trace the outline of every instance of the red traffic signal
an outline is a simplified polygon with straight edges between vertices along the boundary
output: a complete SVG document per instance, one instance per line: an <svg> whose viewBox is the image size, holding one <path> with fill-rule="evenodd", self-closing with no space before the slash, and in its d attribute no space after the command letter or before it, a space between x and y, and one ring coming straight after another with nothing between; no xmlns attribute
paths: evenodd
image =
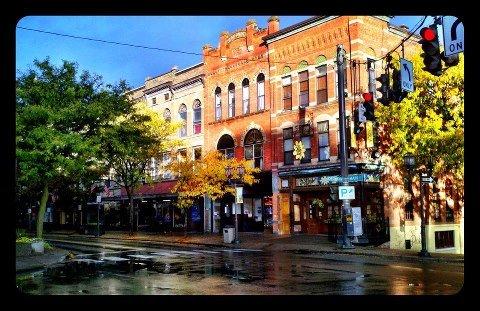
<svg viewBox="0 0 480 311"><path fill-rule="evenodd" d="M370 91L369 93L363 93L362 96L365 102L369 102L373 100L373 95Z"/></svg>
<svg viewBox="0 0 480 311"><path fill-rule="evenodd" d="M422 38L426 41L432 41L436 39L437 35L435 29L429 27L425 27L421 29L420 34Z"/></svg>

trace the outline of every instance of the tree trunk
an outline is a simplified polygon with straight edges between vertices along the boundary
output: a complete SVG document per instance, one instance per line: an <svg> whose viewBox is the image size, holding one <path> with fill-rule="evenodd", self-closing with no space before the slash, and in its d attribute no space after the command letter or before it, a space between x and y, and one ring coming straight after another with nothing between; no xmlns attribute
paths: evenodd
<svg viewBox="0 0 480 311"><path fill-rule="evenodd" d="M129 197L130 201L130 234L133 235L134 229L134 214L133 199L133 195L132 195Z"/></svg>
<svg viewBox="0 0 480 311"><path fill-rule="evenodd" d="M46 208L46 204L48 200L49 191L48 190L48 185L45 185L43 191L42 197L41 197L39 210L37 216L37 238L41 239L43 236L43 230L44 220Z"/></svg>
<svg viewBox="0 0 480 311"><path fill-rule="evenodd" d="M187 235L187 226L188 222L187 224L188 216L188 209L189 208L185 209L185 238Z"/></svg>

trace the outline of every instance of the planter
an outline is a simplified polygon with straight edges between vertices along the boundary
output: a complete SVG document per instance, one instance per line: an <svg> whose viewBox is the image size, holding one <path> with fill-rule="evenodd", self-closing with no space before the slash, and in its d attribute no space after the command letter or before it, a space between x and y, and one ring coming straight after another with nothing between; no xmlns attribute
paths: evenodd
<svg viewBox="0 0 480 311"><path fill-rule="evenodd" d="M32 242L31 245L32 250L36 253L44 253L44 242L42 241L35 241L37 242Z"/></svg>

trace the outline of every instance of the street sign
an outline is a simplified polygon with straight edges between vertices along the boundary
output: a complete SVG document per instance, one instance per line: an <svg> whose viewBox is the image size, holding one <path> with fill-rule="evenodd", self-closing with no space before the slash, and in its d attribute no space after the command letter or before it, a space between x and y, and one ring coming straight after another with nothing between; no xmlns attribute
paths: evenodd
<svg viewBox="0 0 480 311"><path fill-rule="evenodd" d="M449 56L457 54L464 51L464 28L463 24L457 17L451 16L445 16L442 18L443 32L443 36L444 48L445 56Z"/></svg>
<svg viewBox="0 0 480 311"><path fill-rule="evenodd" d="M401 58L400 60L401 78L401 86L402 90L410 92L413 92L414 88L413 71L413 63L405 59Z"/></svg>
<svg viewBox="0 0 480 311"><path fill-rule="evenodd" d="M362 224L361 213L361 208L359 207L352 207L351 210L352 208L353 227L353 236L359 236L363 234Z"/></svg>
<svg viewBox="0 0 480 311"><path fill-rule="evenodd" d="M427 177L423 177L423 175L421 179L422 183L433 183L434 180L433 179L431 176Z"/></svg>
<svg viewBox="0 0 480 311"><path fill-rule="evenodd" d="M243 203L243 187L238 187L238 186L235 188L236 192L236 203Z"/></svg>
<svg viewBox="0 0 480 311"><path fill-rule="evenodd" d="M340 186L338 187L339 193L339 199L342 200L346 199L349 200L354 200L355 198L355 187L353 186Z"/></svg>
<svg viewBox="0 0 480 311"><path fill-rule="evenodd" d="M359 108L359 115L358 113L359 118L359 122L365 123L367 120L365 116L365 112L366 110L363 104L364 103L359 103L358 110Z"/></svg>
<svg viewBox="0 0 480 311"><path fill-rule="evenodd" d="M101 195L97 195L96 199L96 203L101 203L102 197Z"/></svg>

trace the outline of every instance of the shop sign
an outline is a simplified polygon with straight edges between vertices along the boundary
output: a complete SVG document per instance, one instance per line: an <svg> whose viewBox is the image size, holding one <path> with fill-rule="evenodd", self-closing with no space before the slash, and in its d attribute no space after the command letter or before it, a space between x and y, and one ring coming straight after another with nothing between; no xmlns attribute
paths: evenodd
<svg viewBox="0 0 480 311"><path fill-rule="evenodd" d="M337 185L343 183L342 177L338 175L332 176L324 176L304 177L295 179L296 185L298 187L331 185ZM348 183L363 182L380 182L380 174L368 174L364 173L362 174L352 174L348 175Z"/></svg>

